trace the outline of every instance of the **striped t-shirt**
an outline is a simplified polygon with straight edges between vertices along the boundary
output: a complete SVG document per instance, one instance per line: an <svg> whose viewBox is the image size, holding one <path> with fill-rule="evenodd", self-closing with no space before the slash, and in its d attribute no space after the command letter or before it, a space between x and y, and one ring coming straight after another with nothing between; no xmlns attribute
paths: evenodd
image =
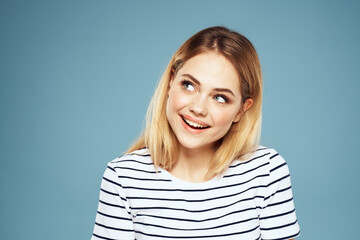
<svg viewBox="0 0 360 240"><path fill-rule="evenodd" d="M152 239L242 239L246 240L265 239L287 239L294 238L299 235L299 228L295 212L289 172L286 162L275 150L262 147L250 155L248 161L234 161L228 169L221 176L202 183L191 183L178 179L165 170L160 168L157 172L146 149L140 150L115 159L109 163L105 171L101 185L100 197L92 239L118 239L133 240Z"/></svg>

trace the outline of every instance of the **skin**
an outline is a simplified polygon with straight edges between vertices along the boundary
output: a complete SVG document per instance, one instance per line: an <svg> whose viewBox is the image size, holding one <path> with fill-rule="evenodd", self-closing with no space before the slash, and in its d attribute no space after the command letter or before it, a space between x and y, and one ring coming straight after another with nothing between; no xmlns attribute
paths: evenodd
<svg viewBox="0 0 360 240"><path fill-rule="evenodd" d="M234 66L223 56L213 52L209 52L200 54L186 61L182 67L171 80L168 95L168 99L166 112L169 123L179 142L179 159L177 163L171 171L174 176L189 182L203 182L211 160L216 150L215 143L227 133L231 125L239 121L244 113L253 105L253 99L247 99L244 104L241 101L240 82ZM190 127L189 124L194 126L198 128Z"/></svg>
<svg viewBox="0 0 360 240"><path fill-rule="evenodd" d="M227 133L232 124L238 122L242 116L253 104L253 99L247 99L242 105L241 100L240 83L235 69L231 63L221 55L211 52L200 54L188 60L171 80L168 95L168 99L166 113L169 123L180 144L179 149L180 155L177 164L170 172L176 177L189 182L203 182L211 160L216 149L215 143ZM186 124L186 120L197 127L202 126L207 128L193 128Z"/></svg>

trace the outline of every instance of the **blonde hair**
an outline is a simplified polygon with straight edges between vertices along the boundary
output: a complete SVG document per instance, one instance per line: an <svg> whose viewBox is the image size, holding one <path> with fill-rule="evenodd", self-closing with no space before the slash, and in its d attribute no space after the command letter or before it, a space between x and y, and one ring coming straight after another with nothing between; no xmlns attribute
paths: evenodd
<svg viewBox="0 0 360 240"><path fill-rule="evenodd" d="M235 159L245 159L246 154L254 151L260 141L261 121L262 91L262 82L261 69L259 59L254 47L249 40L239 33L230 30L224 27L212 27L203 30L197 33L190 38L175 52L159 82L149 106L147 114L145 131L141 136L127 151L130 152L143 148L148 148L152 157L155 166L163 168L170 171L178 159L178 141L169 124L166 115L166 107L170 80L188 59L205 52L215 52L222 55L232 63L237 71L240 81L241 94L243 103L249 98L253 99L253 104L250 109L243 114L239 122L233 123L226 135L220 140L216 151L205 179L209 179L222 173L231 163Z"/></svg>

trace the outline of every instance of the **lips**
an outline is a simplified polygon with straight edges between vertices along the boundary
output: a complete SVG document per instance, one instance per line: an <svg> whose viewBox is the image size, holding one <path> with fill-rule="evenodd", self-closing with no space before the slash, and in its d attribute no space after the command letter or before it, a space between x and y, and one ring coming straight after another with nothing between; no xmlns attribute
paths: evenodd
<svg viewBox="0 0 360 240"><path fill-rule="evenodd" d="M204 129L209 128L209 126L203 123L196 122L188 119L189 118L185 118L184 116L181 116L184 122L185 124L186 122L186 125L194 129Z"/></svg>

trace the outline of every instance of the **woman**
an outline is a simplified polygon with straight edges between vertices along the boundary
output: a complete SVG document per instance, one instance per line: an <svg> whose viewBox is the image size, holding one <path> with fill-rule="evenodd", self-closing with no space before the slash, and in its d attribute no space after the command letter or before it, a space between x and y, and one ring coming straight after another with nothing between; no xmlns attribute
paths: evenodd
<svg viewBox="0 0 360 240"><path fill-rule="evenodd" d="M296 217L288 168L283 158L274 149L258 146L261 118L262 84L260 64L256 51L248 39L238 33L223 27L212 27L200 31L185 42L175 53L158 85L149 108L146 128L142 137L129 149L128 153L110 162L102 179L99 205L92 239L267 239L291 239L299 236L299 228Z"/></svg>

